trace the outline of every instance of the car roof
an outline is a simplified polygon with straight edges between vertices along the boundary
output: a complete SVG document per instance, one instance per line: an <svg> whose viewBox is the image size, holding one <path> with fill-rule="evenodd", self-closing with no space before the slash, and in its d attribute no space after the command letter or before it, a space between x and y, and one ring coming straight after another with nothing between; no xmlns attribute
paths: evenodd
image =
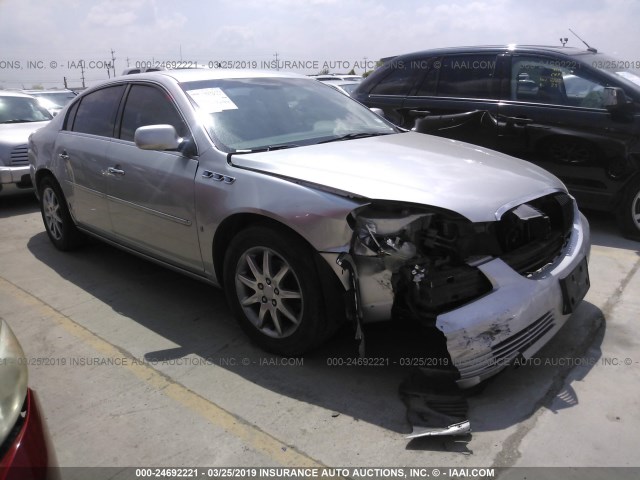
<svg viewBox="0 0 640 480"><path fill-rule="evenodd" d="M57 89L39 90L35 90L23 89L22 92L31 95L37 95L53 93L74 93L72 90L68 89Z"/></svg>
<svg viewBox="0 0 640 480"><path fill-rule="evenodd" d="M184 69L166 70L154 72L148 72L137 74L133 74L116 78L121 79L125 79L129 81L136 79L156 79L160 76L166 77L170 77L181 83L202 80L221 79L244 78L303 78L313 80L312 78L302 75L294 73L269 70L251 70L229 69L201 69Z"/></svg>
<svg viewBox="0 0 640 480"><path fill-rule="evenodd" d="M428 55L465 54L472 53L488 53L504 51L505 52L538 52L555 53L570 56L577 56L598 53L591 50L587 50L582 48L541 45L527 45L509 44L506 45L465 46L440 48L413 52L392 57L386 57L383 61L389 61L395 58L402 57L408 57Z"/></svg>

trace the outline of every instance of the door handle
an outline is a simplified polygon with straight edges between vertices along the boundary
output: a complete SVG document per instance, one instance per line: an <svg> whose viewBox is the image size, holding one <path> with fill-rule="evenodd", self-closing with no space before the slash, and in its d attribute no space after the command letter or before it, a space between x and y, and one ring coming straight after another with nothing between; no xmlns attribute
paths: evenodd
<svg viewBox="0 0 640 480"><path fill-rule="evenodd" d="M118 166L114 167L109 167L108 166L107 171L109 174L120 175L125 175L125 171L121 169L117 168Z"/></svg>
<svg viewBox="0 0 640 480"><path fill-rule="evenodd" d="M64 151L58 155L60 159L65 160L69 160L70 157L69 156L66 151Z"/></svg>

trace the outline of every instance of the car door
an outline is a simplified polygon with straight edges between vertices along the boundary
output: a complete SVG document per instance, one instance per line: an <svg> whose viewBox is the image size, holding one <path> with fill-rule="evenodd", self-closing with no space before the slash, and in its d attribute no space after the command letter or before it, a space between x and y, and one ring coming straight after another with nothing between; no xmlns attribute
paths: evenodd
<svg viewBox="0 0 640 480"><path fill-rule="evenodd" d="M421 66L424 73L417 85L405 99L402 110L406 125L411 123L411 117L416 116L416 111L430 112L425 119L416 121L416 127L418 131L463 141L495 149L498 133L496 120L498 109L500 87L497 72L499 68L497 53L481 53L464 53L430 58L421 60Z"/></svg>
<svg viewBox="0 0 640 480"><path fill-rule="evenodd" d="M638 128L638 119L631 116L618 116L609 112L604 105L604 88L610 86L617 86L589 66L569 57L524 53L515 53L509 56L509 80L499 107L499 131L498 150L533 162L559 177L567 186L582 208L611 209L630 173L626 158L629 144L633 142Z"/></svg>
<svg viewBox="0 0 640 480"><path fill-rule="evenodd" d="M196 155L186 156L179 151L142 150L134 144L135 129L146 125L171 124L182 138L191 138L187 126L167 91L156 85L133 83L127 93L117 138L111 144L108 151L109 165L106 175L109 213L114 233L118 241L134 249L174 265L196 272L202 272L203 268L197 233L194 196L194 182L198 161Z"/></svg>
<svg viewBox="0 0 640 480"><path fill-rule="evenodd" d="M84 227L102 234L109 234L111 230L106 197L106 180L105 173L108 163L107 152L114 134L114 128L117 111L125 88L124 84L100 89L85 96L70 109L63 128L57 137L54 147L54 156L63 166L64 174L60 176L67 200L74 218Z"/></svg>

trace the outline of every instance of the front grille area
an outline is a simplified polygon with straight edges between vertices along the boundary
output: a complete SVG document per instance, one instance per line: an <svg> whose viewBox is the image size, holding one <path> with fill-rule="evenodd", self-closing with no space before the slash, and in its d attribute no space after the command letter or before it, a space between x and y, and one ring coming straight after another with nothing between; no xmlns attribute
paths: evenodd
<svg viewBox="0 0 640 480"><path fill-rule="evenodd" d="M515 357L519 353L524 351L530 347L554 327L553 314L548 312L530 325L516 334L492 347L493 358L498 362L507 362Z"/></svg>
<svg viewBox="0 0 640 480"><path fill-rule="evenodd" d="M13 148L10 154L10 166L19 166L28 165L28 148L26 144L20 145Z"/></svg>
<svg viewBox="0 0 640 480"><path fill-rule="evenodd" d="M490 375L500 370L506 366L522 352L526 350L537 342L555 326L554 319L552 312L548 312L522 330L495 345L491 347L491 351L477 357L471 359L456 363L462 379L471 378L480 375Z"/></svg>
<svg viewBox="0 0 640 480"><path fill-rule="evenodd" d="M574 202L570 196L564 193L556 193L532 201L510 210L504 214L499 223L498 229L498 238L504 252L500 258L522 275L530 276L543 269L562 254L571 236L574 216Z"/></svg>

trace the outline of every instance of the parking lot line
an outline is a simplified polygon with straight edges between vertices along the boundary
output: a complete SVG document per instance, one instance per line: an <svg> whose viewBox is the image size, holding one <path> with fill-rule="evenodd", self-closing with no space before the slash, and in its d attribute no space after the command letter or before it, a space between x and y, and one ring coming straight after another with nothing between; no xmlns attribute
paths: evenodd
<svg viewBox="0 0 640 480"><path fill-rule="evenodd" d="M203 397L173 380L157 370L133 357L130 353L119 348L103 339L23 289L0 276L0 290L29 308L36 310L40 315L52 320L66 331L97 351L108 357L126 357L132 360L122 366L142 381L200 416L229 434L239 439L251 448L262 453L283 466L296 467L326 467L323 464L298 451L266 432Z"/></svg>

